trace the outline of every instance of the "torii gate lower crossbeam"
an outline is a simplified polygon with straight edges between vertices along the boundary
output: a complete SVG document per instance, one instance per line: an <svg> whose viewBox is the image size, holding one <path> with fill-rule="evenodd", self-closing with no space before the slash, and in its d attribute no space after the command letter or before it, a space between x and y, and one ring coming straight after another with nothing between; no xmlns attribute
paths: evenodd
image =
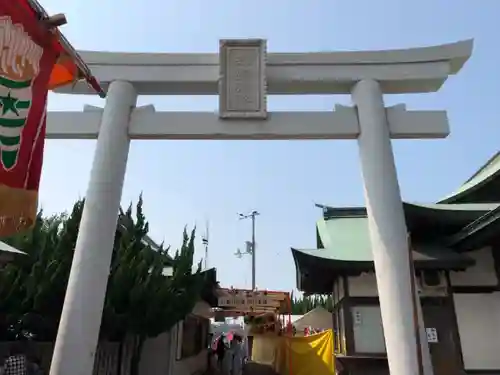
<svg viewBox="0 0 500 375"><path fill-rule="evenodd" d="M222 41L220 55L220 75L214 74L215 56L186 57L186 64L182 64L182 55L154 56L150 54L127 56L108 54L90 66L109 91L104 111L90 109L82 113L49 113L47 133L48 138L98 138L88 191L50 373L54 375L92 375L101 318L130 139L358 139L359 150L384 332L390 371L392 375L417 375L419 371L413 316L408 242L403 210L390 138L442 138L448 134L448 124L444 112L406 111L404 107L384 108L383 93L424 92L437 90L450 73L456 73L471 54L472 42L464 42L446 46L404 51L318 54L266 55L264 41ZM176 88L180 94L187 94L196 89L205 94L212 92L215 82L219 81L220 117L208 114L155 113L152 107L134 109L138 94L173 94ZM267 82L271 93L305 93L351 93L355 108L337 107L335 113L266 113ZM432 375L427 344L424 337L422 345L427 375ZM318 72L326 77L318 83ZM119 64L122 57L130 64ZM182 74L182 66L191 73ZM86 90L76 85L76 90Z"/></svg>

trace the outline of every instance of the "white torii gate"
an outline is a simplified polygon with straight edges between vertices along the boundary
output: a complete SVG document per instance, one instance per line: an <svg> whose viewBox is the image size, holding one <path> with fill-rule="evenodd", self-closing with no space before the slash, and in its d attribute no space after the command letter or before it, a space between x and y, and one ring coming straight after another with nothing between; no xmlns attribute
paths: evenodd
<svg viewBox="0 0 500 375"><path fill-rule="evenodd" d="M450 133L445 111L407 111L404 105L385 108L383 94L437 92L450 74L456 74L472 54L473 40L432 47L390 51L266 54L266 43L262 40L221 40L219 54L169 54L81 52L83 58L109 93L104 109L88 106L81 112L53 112L48 114L47 139L98 139L90 179L50 373L54 375L91 375L93 367L120 201L131 139L247 139L252 140L277 139L357 139L358 143L384 332L390 372L395 375L417 375L419 371L413 316L407 231L390 139L444 138ZM330 112L267 112L266 100L267 94L351 94L355 107L337 106ZM219 113L155 112L154 105L136 108L137 95L218 95L220 99ZM63 88L60 93L92 94L87 85L79 83L75 86ZM426 357L429 362L426 340L422 340Z"/></svg>

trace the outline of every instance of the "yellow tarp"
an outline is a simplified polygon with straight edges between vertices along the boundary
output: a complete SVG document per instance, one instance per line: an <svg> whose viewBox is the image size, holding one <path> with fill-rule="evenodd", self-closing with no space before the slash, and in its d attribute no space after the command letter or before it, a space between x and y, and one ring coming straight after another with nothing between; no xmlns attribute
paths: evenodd
<svg viewBox="0 0 500 375"><path fill-rule="evenodd" d="M269 365L274 368L277 360L277 352L280 345L280 341L282 338L277 336L273 334L268 334L266 335L254 335L252 347L252 361L256 362L260 364Z"/></svg>
<svg viewBox="0 0 500 375"><path fill-rule="evenodd" d="M279 337L272 335L264 335L254 336L252 354L252 361L272 366L276 372L282 375L330 375L334 374L333 334L332 329L324 332L306 337Z"/></svg>

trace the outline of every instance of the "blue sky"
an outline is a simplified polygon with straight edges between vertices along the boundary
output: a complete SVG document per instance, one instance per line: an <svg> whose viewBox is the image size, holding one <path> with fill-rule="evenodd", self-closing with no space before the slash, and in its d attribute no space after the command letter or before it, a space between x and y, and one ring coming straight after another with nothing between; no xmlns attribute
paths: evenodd
<svg viewBox="0 0 500 375"><path fill-rule="evenodd" d="M219 39L256 37L268 39L268 52L298 52L404 48L440 44L475 37L475 49L472 58L458 76L451 77L439 93L386 98L386 104L406 103L412 109L447 109L453 134L447 140L425 141L397 141L393 142L403 198L410 201L432 202L454 190L499 148L500 130L498 123L498 89L499 84L498 19L500 4L499 0L423 0L411 2L398 0L375 1L371 0L252 0L140 0L105 1L91 0L44 0L43 4L50 13L64 12L70 22L62 29L77 49L140 52L217 52ZM315 220L322 214L313 203L337 205L363 205L363 197L356 142L332 141L255 142L183 141L134 141L132 145L123 197L125 206L142 192L153 239L178 246L183 227L197 225L202 235L206 219L210 221L210 246L209 265L217 267L219 280L226 286L244 287L250 285L250 258L237 259L232 254L250 238L250 221L238 221L237 213L257 209L262 213L257 222L257 284L260 288L290 290L295 287L295 273L290 246L309 248L315 246ZM47 212L67 211L77 198L85 195L95 145L94 141L54 141L47 141L41 188L41 203ZM336 103L349 104L349 98L341 96L269 97L269 110L331 110ZM140 104L155 104L157 110L179 110L212 111L217 109L217 97L151 97L140 97ZM102 105L103 101L95 97L50 95L49 108L55 110L80 110L84 104ZM198 258L204 254L199 241Z"/></svg>

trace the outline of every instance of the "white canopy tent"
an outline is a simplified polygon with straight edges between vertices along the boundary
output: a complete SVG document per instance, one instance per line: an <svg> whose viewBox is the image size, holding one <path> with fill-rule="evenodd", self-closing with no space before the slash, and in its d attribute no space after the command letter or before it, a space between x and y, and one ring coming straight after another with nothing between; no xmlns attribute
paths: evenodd
<svg viewBox="0 0 500 375"><path fill-rule="evenodd" d="M310 327L316 329L324 329L324 330L333 328L333 321L332 314L323 307L319 306L305 314L294 322L293 323L296 329L299 334L303 332L306 327Z"/></svg>

